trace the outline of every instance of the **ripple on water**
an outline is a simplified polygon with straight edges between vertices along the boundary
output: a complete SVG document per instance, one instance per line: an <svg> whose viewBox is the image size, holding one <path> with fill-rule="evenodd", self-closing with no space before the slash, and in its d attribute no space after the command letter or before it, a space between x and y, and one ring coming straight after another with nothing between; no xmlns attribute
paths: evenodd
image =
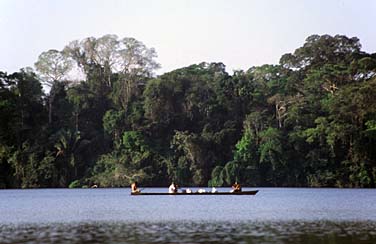
<svg viewBox="0 0 376 244"><path fill-rule="evenodd" d="M218 222L214 223L204 222L168 222L140 223L108 222L68 223L64 223L5 225L0 225L0 243L117 243L276 243L274 242L284 243L376 243L376 222L301 222L297 221L281 222L258 222L249 222L238 223L230 222Z"/></svg>

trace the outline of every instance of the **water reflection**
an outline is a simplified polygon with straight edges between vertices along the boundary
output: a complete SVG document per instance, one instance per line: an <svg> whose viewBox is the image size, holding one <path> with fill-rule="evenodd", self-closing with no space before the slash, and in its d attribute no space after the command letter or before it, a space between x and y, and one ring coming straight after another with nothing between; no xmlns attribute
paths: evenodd
<svg viewBox="0 0 376 244"><path fill-rule="evenodd" d="M205 222L152 222L148 223L100 222L76 223L64 223L60 224L56 223L32 225L33 224L17 225L0 225L0 243L117 243L277 243L372 243L376 243L376 222L310 222L291 221L287 222L246 222L242 223L226 222L209 223Z"/></svg>

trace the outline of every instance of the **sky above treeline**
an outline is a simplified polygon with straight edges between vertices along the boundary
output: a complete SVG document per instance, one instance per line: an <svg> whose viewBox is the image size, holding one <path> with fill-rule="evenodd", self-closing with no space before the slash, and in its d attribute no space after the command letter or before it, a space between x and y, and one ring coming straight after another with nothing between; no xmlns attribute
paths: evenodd
<svg viewBox="0 0 376 244"><path fill-rule="evenodd" d="M196 63L205 62L223 62L229 71L241 69L245 70L253 66L278 63L281 55L290 52L303 45L305 38L312 34L342 34L350 37L357 36L360 40L364 51L371 53L376 52L376 32L373 26L376 9L376 1L372 0L282 0L146 0L5 0L0 0L0 71L13 72L28 66L32 67L41 52L51 49L60 50L71 41L88 37L100 37L106 34L115 34L121 37L133 37L141 41L148 47L154 47L158 54L158 61L162 67L156 74L159 74Z"/></svg>

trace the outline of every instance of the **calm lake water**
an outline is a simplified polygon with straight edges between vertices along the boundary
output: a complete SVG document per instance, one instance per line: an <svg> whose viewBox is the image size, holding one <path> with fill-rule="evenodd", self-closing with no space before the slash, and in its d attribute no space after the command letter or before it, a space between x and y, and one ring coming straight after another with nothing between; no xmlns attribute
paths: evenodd
<svg viewBox="0 0 376 244"><path fill-rule="evenodd" d="M0 243L169 243L315 243L376 243L376 189L321 189L299 188L259 188L259 193L255 196L130 196L130 189L46 189L24 190L0 190ZM166 192L168 188L145 188L143 192ZM219 191L229 191L229 188L220 188ZM244 190L255 190L252 188L244 188Z"/></svg>

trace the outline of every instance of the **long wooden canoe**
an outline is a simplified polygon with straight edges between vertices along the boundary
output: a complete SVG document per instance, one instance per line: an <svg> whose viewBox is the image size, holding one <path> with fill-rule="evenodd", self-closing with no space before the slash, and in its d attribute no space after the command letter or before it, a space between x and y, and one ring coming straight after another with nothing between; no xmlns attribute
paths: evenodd
<svg viewBox="0 0 376 244"><path fill-rule="evenodd" d="M171 195L175 196L182 195L256 195L258 191L259 190L253 190L255 191L251 191L233 192L235 193L229 192L213 192L215 193L210 192L206 192L200 193L196 192L188 193L182 192L184 193L167 193L149 192L131 193L132 196L141 196L160 195Z"/></svg>

